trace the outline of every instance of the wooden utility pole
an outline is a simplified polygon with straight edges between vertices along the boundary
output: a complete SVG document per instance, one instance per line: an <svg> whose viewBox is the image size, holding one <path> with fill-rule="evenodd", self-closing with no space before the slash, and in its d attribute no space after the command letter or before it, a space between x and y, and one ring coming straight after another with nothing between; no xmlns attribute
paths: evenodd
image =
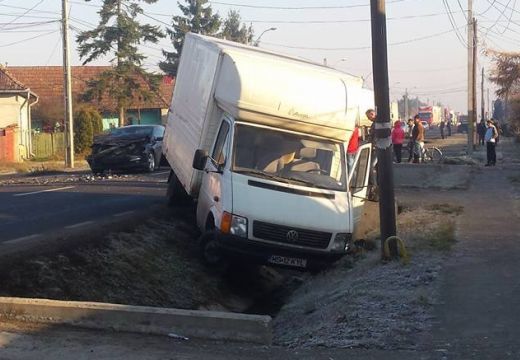
<svg viewBox="0 0 520 360"><path fill-rule="evenodd" d="M381 244L382 256L385 257L384 250L384 242L390 237L396 235L396 222L394 189L393 172L393 158L391 146L391 133L390 110L388 71L386 25L385 0L371 0L372 61L373 67L373 78L375 101L377 112L377 116L375 124L376 149L378 162L377 167L377 179L380 197L379 201L380 219ZM396 258L397 254L396 243L390 245L391 256Z"/></svg>
<svg viewBox="0 0 520 360"><path fill-rule="evenodd" d="M467 71L468 91L468 107L468 125L467 150L468 154L472 154L473 148L473 97L474 99L472 91L474 87L473 84L473 45L474 41L473 32L473 23L472 0L468 0L467 28L468 37L467 41L468 53L468 67Z"/></svg>
<svg viewBox="0 0 520 360"><path fill-rule="evenodd" d="M481 121L485 121L486 120L485 111L485 106L484 80L484 67L482 67L481 80Z"/></svg>
<svg viewBox="0 0 520 360"><path fill-rule="evenodd" d="M472 150L475 150L475 145L477 141L476 136L475 125L477 121L477 68L477 21L474 17L473 22L473 34L472 57L472 107L472 120L470 130L471 134Z"/></svg>
<svg viewBox="0 0 520 360"><path fill-rule="evenodd" d="M404 106L404 110L405 116L404 114L405 120L406 121L407 121L409 117L409 111L408 96L408 92L406 87L405 91Z"/></svg>
<svg viewBox="0 0 520 360"><path fill-rule="evenodd" d="M65 166L68 168L74 168L74 140L72 102L71 76L70 55L69 35L68 14L67 10L68 8L68 0L62 0L62 24L63 46L63 63L64 85L64 91L65 113L64 121L65 129L65 142L66 146L65 159Z"/></svg>

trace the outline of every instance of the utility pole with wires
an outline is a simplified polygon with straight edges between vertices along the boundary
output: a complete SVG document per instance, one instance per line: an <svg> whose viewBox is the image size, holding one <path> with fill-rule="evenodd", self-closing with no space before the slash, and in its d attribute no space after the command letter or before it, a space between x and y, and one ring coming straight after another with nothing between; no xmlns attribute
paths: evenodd
<svg viewBox="0 0 520 360"><path fill-rule="evenodd" d="M477 121L477 68L478 64L477 57L477 22L476 18L473 18L472 26L473 32L472 55L472 116L472 120L471 125L469 129L471 136L472 150L474 150L477 138L476 137L475 125Z"/></svg>
<svg viewBox="0 0 520 360"><path fill-rule="evenodd" d="M391 144L391 133L390 110L386 29L385 0L370 0L371 10L372 56L373 78L375 101L377 112L377 116L375 122L375 129L377 160L377 181L379 188L379 200L380 222L381 242L382 258L386 257L384 250L385 241L391 237L396 235L396 222L394 189L393 172L393 158ZM397 257L397 244L393 242L389 243L390 251L389 257Z"/></svg>
<svg viewBox="0 0 520 360"><path fill-rule="evenodd" d="M484 67L482 67L481 80L481 121L485 121L486 120L485 111L485 104L484 81Z"/></svg>
<svg viewBox="0 0 520 360"><path fill-rule="evenodd" d="M468 88L468 126L467 149L468 154L471 155L474 148L474 125L476 118L476 75L476 34L475 21L472 10L473 0L468 0L467 28L468 38L467 42L468 54L468 70L467 74Z"/></svg>
<svg viewBox="0 0 520 360"><path fill-rule="evenodd" d="M65 130L65 142L66 146L65 157L65 166L68 168L74 168L74 140L72 104L71 72L70 59L69 31L68 16L68 0L62 0L62 24L63 46L63 63L64 85L64 92L65 114L64 120Z"/></svg>

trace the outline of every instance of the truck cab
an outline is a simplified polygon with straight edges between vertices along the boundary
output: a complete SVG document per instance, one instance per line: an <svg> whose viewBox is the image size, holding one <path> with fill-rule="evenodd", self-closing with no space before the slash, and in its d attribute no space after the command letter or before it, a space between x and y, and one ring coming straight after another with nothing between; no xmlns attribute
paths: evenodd
<svg viewBox="0 0 520 360"><path fill-rule="evenodd" d="M203 174L197 205L197 225L207 233L202 239L202 248L204 259L211 263L221 262L224 256L227 260L246 257L264 263L302 268L315 267L336 260L347 252L352 245L354 229L362 214L367 191L370 159L370 145L361 146L352 170L347 169L345 144L339 141L318 136L235 120L231 115L223 114L217 136L209 154L198 151L193 163Z"/></svg>

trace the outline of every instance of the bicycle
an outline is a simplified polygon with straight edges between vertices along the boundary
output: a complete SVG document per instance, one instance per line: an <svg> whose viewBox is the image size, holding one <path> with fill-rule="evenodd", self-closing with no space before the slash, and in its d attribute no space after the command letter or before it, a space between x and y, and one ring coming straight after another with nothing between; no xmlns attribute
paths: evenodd
<svg viewBox="0 0 520 360"><path fill-rule="evenodd" d="M422 150L421 155L422 162L431 163L437 163L441 162L444 156L441 150L434 146L427 146L429 147L424 146L421 150ZM413 143L409 142L407 144L403 144L402 151L403 159L409 156L410 146L413 146Z"/></svg>
<svg viewBox="0 0 520 360"><path fill-rule="evenodd" d="M422 156L423 162L428 162L439 163L441 162L443 158L443 154L441 150L436 147L432 146L430 147L423 147L422 150Z"/></svg>

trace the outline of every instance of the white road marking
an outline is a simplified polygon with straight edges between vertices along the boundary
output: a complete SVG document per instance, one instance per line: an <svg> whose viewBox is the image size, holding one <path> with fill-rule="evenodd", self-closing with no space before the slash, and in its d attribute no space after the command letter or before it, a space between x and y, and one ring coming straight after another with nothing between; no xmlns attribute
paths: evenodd
<svg viewBox="0 0 520 360"><path fill-rule="evenodd" d="M87 221L83 222L67 226L66 226L63 228L70 229L81 227L87 225L92 224L95 222L93 221Z"/></svg>
<svg viewBox="0 0 520 360"><path fill-rule="evenodd" d="M71 189L76 187L74 186L66 186L68 187L55 188L37 191L25 193L20 193L12 195L15 197L26 196L36 194L44 193L49 192L53 192L57 191Z"/></svg>
<svg viewBox="0 0 520 360"><path fill-rule="evenodd" d="M165 171L161 172L155 172L148 175L152 176L157 176L165 174L169 174L170 171Z"/></svg>
<svg viewBox="0 0 520 360"><path fill-rule="evenodd" d="M21 242L39 237L42 234L34 234L26 236L17 238L3 242L3 244L12 244Z"/></svg>
<svg viewBox="0 0 520 360"><path fill-rule="evenodd" d="M119 217L120 217L132 214L133 213L135 213L135 211L125 211L127 212L123 212L115 214L112 216Z"/></svg>

